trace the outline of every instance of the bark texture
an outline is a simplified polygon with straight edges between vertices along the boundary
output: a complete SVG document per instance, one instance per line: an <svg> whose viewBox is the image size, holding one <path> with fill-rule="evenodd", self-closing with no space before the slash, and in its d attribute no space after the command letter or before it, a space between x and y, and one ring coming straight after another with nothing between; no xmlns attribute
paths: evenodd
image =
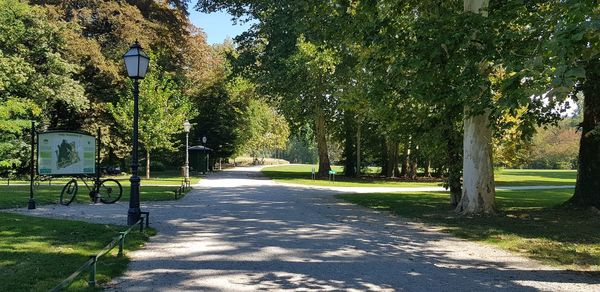
<svg viewBox="0 0 600 292"><path fill-rule="evenodd" d="M580 146L578 160L578 167L575 193L568 203L573 205L580 206L600 208L600 133L598 133L600 122L600 61L595 61L586 66L586 81L583 83L582 88L584 94L583 121L581 125L582 133L580 140Z"/></svg>
<svg viewBox="0 0 600 292"><path fill-rule="evenodd" d="M396 177L398 174L398 143L393 141L388 140L387 145L387 167L385 175L387 177Z"/></svg>
<svg viewBox="0 0 600 292"><path fill-rule="evenodd" d="M428 159L425 163L424 168L424 177L430 178L431 176L431 160Z"/></svg>
<svg viewBox="0 0 600 292"><path fill-rule="evenodd" d="M388 161L388 154L387 139L384 137L381 141L380 163L381 169L380 176L386 176L389 162Z"/></svg>
<svg viewBox="0 0 600 292"><path fill-rule="evenodd" d="M445 131L444 137L446 141L446 163L448 168L447 185L450 191L450 204L455 207L457 206L462 196L462 184L461 180L462 176L462 151L461 137L460 133L451 127ZM450 121L447 125L453 125Z"/></svg>
<svg viewBox="0 0 600 292"><path fill-rule="evenodd" d="M323 111L321 108L315 109L315 123L317 146L319 160L318 177L327 177L329 172L331 169L328 154L326 126L325 117Z"/></svg>
<svg viewBox="0 0 600 292"><path fill-rule="evenodd" d="M492 130L489 124L489 110L483 114L470 117L465 113L464 127L463 150L463 184L462 197L455 211L461 214L492 214L496 213L495 206L495 189L492 156Z"/></svg>
<svg viewBox="0 0 600 292"><path fill-rule="evenodd" d="M400 176L403 177L407 177L408 175L409 166L410 158L410 142L404 146L403 159L400 172Z"/></svg>
<svg viewBox="0 0 600 292"><path fill-rule="evenodd" d="M461 214L492 214L496 213L495 206L495 189L492 156L492 129L490 126L490 112L488 109L482 114L475 116L470 116L468 106L465 106L464 119L463 154L463 182L462 197L455 211ZM483 16L487 16L488 0L464 0L464 11L482 14Z"/></svg>
<svg viewBox="0 0 600 292"><path fill-rule="evenodd" d="M150 179L150 152L148 151L146 151L146 179Z"/></svg>
<svg viewBox="0 0 600 292"><path fill-rule="evenodd" d="M356 127L356 123L354 120L354 115L350 112L346 111L344 114L344 149L343 153L344 163L344 176L349 177L355 177L357 173L356 170L357 169L355 160L356 144L354 132Z"/></svg>
<svg viewBox="0 0 600 292"><path fill-rule="evenodd" d="M356 143L356 175L360 175L361 173L361 123L359 120L357 124Z"/></svg>
<svg viewBox="0 0 600 292"><path fill-rule="evenodd" d="M409 170L408 177L413 180L417 178L418 160L418 144L414 149L411 161L410 160L410 165Z"/></svg>

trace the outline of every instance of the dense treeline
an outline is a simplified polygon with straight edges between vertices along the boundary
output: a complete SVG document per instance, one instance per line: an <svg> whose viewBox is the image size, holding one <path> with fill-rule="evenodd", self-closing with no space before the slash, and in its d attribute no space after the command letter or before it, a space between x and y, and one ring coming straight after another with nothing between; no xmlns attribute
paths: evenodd
<svg viewBox="0 0 600 292"><path fill-rule="evenodd" d="M231 43L209 46L202 30L193 26L188 19L188 1L173 0L167 1L110 1L100 0L36 1L0 0L0 177L12 172L26 173L29 166L29 133L30 121L36 121L38 131L53 129L84 131L95 135L98 128L102 131L102 166L120 166L124 170L129 169L131 146L132 109L131 82L124 73L122 56L133 42L139 41L151 58L151 67L140 88L140 144L147 177L152 167L178 169L183 163L183 123L187 118L194 124L190 138L191 144L197 144L202 136L208 136L207 146L214 149L213 159L226 158L236 153L251 151L248 147L263 148L276 147L283 148L281 140L287 138L288 130L285 123L279 123L280 115L264 102L242 78L231 80L226 56L234 51ZM275 138L268 142L258 141L269 132ZM155 164L152 157L158 158Z"/></svg>
<svg viewBox="0 0 600 292"><path fill-rule="evenodd" d="M136 39L152 57L152 68L140 88L141 125L140 142L148 176L153 166L180 167L183 134L181 125L186 118L192 121L191 144L198 144L201 137L207 137L206 145L214 150L213 160L246 154L256 157L270 153L298 162L319 162L319 175L326 176L332 162L342 162L346 176L361 175L367 166L380 165L380 176L416 178L418 168L425 171L420 175L444 177L451 193L450 202L461 213L495 213L494 166L527 167L578 168L578 181L572 204L600 207L600 140L596 138L600 111L600 48L600 7L597 1L518 1L473 0L433 1L287 1L206 0L198 1L104 0L34 1L0 0L0 171L16 170L25 174L28 163L28 128L32 120L37 122L39 130L54 129L81 130L93 133L100 127L103 135L103 164L128 166L131 125L131 82L125 77L121 56ZM189 5L206 12L226 10L240 21L254 20L252 27L233 42L209 46L202 31L191 24L186 13ZM580 103L577 122L561 122L573 101ZM573 139L578 139L579 152L573 151ZM560 130L545 127L560 123ZM564 150L549 145L568 145Z"/></svg>
<svg viewBox="0 0 600 292"><path fill-rule="evenodd" d="M197 7L206 12L225 10L242 21L252 19L256 21L251 29L237 38L239 56L233 60L234 73L254 81L259 92L264 95L284 113L294 132L308 127L312 129L317 147L320 175L325 175L330 168L329 145L333 139L342 142L346 175L355 175L365 163L364 152L375 151L384 176L414 176L418 166L437 169L444 173L451 191L451 202L459 213L495 213L494 166L516 162L502 161L500 153L521 152L539 127L557 123L568 109L570 100L583 100L577 187L571 204L600 206L600 175L597 132L600 65L600 7L597 1L501 1L489 0L439 1L320 1L316 2L280 1L202 0ZM501 163L492 160L494 150Z"/></svg>

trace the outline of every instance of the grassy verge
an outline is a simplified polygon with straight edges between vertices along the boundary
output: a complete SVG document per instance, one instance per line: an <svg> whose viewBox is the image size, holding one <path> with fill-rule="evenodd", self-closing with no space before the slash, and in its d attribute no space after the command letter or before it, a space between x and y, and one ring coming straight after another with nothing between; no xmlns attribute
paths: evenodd
<svg viewBox="0 0 600 292"><path fill-rule="evenodd" d="M0 291L46 291L50 290L76 270L93 254L97 253L117 235L119 231L123 231L126 227L43 218L39 218L19 215L0 213ZM100 284L109 282L111 278L122 274L125 270L129 261L128 257L117 257L115 250L99 260L97 267L97 280ZM151 229L145 234L135 231L129 234L125 242L126 252L140 248L143 244L155 232ZM86 280L87 272L82 277L72 284L68 290L83 290L87 287Z"/></svg>
<svg viewBox="0 0 600 292"><path fill-rule="evenodd" d="M382 178L372 175L355 178L351 178L341 175L343 171L343 167L339 166L333 166L332 169L336 171L336 182L333 183L326 179L311 180L311 175L312 169L318 170L318 166L314 165L287 165L285 166L279 166L265 167L262 171L264 175L274 180L282 182L308 185L357 187L415 187L442 186L441 179L420 178L415 181L408 181L401 179L390 179ZM509 169L496 171L495 177L497 186L517 186L550 185L575 185L576 171L566 170L515 170Z"/></svg>
<svg viewBox="0 0 600 292"><path fill-rule="evenodd" d="M254 162L254 158L252 157L244 156L240 156L230 160L230 162L234 162L235 160L235 165L238 166L252 166ZM264 165L276 165L289 164L289 162L285 160L281 159L269 158L258 158L259 162L260 162Z"/></svg>
<svg viewBox="0 0 600 292"><path fill-rule="evenodd" d="M26 207L28 202L29 194L29 186L0 186L0 209ZM174 200L175 196L174 191L177 186L142 186L140 192L141 201L157 201ZM58 184L54 184L50 186L43 184L35 188L34 194L36 203L40 205L54 204L58 203L59 197L63 186ZM90 202L88 189L80 183L75 202L86 203ZM129 200L130 188L127 186L123 186L123 195L119 201L126 202Z"/></svg>
<svg viewBox="0 0 600 292"><path fill-rule="evenodd" d="M142 178L142 184L149 185L180 186L184 179L179 172L173 171L164 171L158 172L151 172L150 180L145 178L145 173L140 173L140 177ZM129 180L131 175L127 174L128 175L112 176L107 176L102 178L107 178L109 177L118 180L121 184L125 186L130 184ZM199 182L201 178L192 176L190 179L190 184L195 184Z"/></svg>
<svg viewBox="0 0 600 292"><path fill-rule="evenodd" d="M158 171L156 172L152 172L150 179L145 179L145 173L140 173L140 177L142 178L142 184L149 185L174 186L180 186L183 181L183 177L177 171ZM130 173L116 176L103 175L102 179L112 178L117 180L124 186L129 186ZM39 184L46 185L50 184L55 185L63 185L71 179L71 177L56 177L49 181L43 181ZM0 186L5 186L11 184L15 184L20 185L25 184L29 184L29 180L12 180L9 182L4 178L0 178ZM200 181L200 177L190 177L191 184L195 184Z"/></svg>
<svg viewBox="0 0 600 292"><path fill-rule="evenodd" d="M276 181L290 183L308 185L333 186L346 187L407 187L430 186L440 186L442 182L436 181L414 181L412 182L378 178L367 176L356 178L351 178L341 175L343 171L343 167L339 166L332 166L332 169L336 171L335 182L332 182L326 179L320 179L312 180L311 175L312 169L318 170L318 166L312 165L288 165L286 166L280 166L266 167L262 169L262 173L266 176Z"/></svg>
<svg viewBox="0 0 600 292"><path fill-rule="evenodd" d="M513 191L499 191L497 195L497 203L502 212L499 216L469 218L456 216L448 205L448 195L444 193L429 192L406 194L401 193L375 194L356 194L340 195L339 198L374 209L389 211L400 216L410 218L443 227L445 231L466 239L488 243L552 264L575 270L600 270L600 215L590 210L574 210L557 207L572 195L573 189L561 189L557 190Z"/></svg>
<svg viewBox="0 0 600 292"><path fill-rule="evenodd" d="M497 171L495 175L496 185L501 186L516 186L539 185L575 185L576 178L577 174L575 170L530 170L508 169L504 169Z"/></svg>

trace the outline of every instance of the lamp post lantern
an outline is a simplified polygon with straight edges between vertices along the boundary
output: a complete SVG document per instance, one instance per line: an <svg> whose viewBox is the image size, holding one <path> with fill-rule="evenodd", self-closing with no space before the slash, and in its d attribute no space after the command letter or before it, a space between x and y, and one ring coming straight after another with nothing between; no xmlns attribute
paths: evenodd
<svg viewBox="0 0 600 292"><path fill-rule="evenodd" d="M184 177L186 184L189 183L189 133L192 125L191 125L187 119L186 119L184 123L183 122L184 131L186 134L186 142L185 146L186 148L185 155L184 176Z"/></svg>
<svg viewBox="0 0 600 292"><path fill-rule="evenodd" d="M140 194L140 178L138 175L138 128L139 110L138 106L139 92L139 81L145 77L148 69L150 60L147 54L143 53L142 46L136 41L125 54L123 57L128 76L133 80L133 94L134 102L133 125L133 130L132 139L133 143L132 148L132 161L131 168L132 174L130 178L131 185L130 192L130 196L128 214L128 225L134 225L139 219L141 214L139 192Z"/></svg>

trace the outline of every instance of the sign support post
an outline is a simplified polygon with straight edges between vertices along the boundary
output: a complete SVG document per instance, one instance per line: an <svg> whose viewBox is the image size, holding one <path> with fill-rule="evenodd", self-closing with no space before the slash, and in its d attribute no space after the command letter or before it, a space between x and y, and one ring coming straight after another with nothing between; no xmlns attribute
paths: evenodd
<svg viewBox="0 0 600 292"><path fill-rule="evenodd" d="M100 157L101 137L101 129L99 128L97 129L96 150L97 150L95 170L96 182L94 186L95 192L94 203L98 203L99 199L98 197L99 191L99 187L98 182L100 182L101 171L100 170Z"/></svg>
<svg viewBox="0 0 600 292"><path fill-rule="evenodd" d="M28 209L36 209L36 203L34 197L34 193L33 189L34 185L35 167L34 162L35 156L35 123L36 122L32 121L31 126L31 157L30 178L30 194L28 204Z"/></svg>

